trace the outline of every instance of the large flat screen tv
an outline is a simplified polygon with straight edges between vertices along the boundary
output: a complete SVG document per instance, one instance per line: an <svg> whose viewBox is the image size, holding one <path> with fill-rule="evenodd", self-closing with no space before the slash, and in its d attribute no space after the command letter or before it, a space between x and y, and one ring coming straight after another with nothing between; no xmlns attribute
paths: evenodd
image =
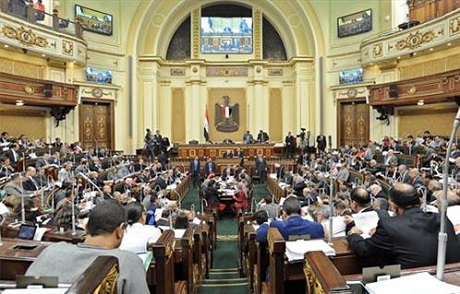
<svg viewBox="0 0 460 294"><path fill-rule="evenodd" d="M355 69L340 71L339 74L339 84L342 85L360 83L364 82L363 81L363 70L364 69L360 68L359 69Z"/></svg>
<svg viewBox="0 0 460 294"><path fill-rule="evenodd" d="M88 82L92 82L104 84L111 84L112 82L112 71L103 69L100 69L92 67L86 67L86 79Z"/></svg>
<svg viewBox="0 0 460 294"><path fill-rule="evenodd" d="M223 54L229 54L233 53L240 54L251 54L253 51L253 42L252 17L201 17L201 54L214 54L218 53Z"/></svg>

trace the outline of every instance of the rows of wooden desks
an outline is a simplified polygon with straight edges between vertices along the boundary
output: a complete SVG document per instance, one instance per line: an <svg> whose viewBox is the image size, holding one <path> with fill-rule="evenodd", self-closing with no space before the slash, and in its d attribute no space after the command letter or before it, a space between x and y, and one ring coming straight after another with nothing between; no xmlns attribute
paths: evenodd
<svg viewBox="0 0 460 294"><path fill-rule="evenodd" d="M164 232L158 241L149 248L153 254L153 260L146 265L146 279L149 286L158 294L181 293L187 294L196 293L198 287L208 275L212 262L212 234L215 234L215 215L199 215L202 223L186 229L184 234L176 239L173 231L168 230ZM30 241L3 237L3 243L0 247L0 281L14 281L17 275L23 275L29 266L46 247L56 241L79 242L84 241L84 235L74 236L70 234L50 231L43 236L46 241ZM3 236L13 237L17 235L17 228L2 226ZM167 268L166 258L171 258L172 270ZM175 285L174 291L170 291L169 285Z"/></svg>
<svg viewBox="0 0 460 294"><path fill-rule="evenodd" d="M243 229L239 239L241 243L245 238L248 243L246 252L242 253L242 261L243 273L247 275L253 287L254 293L271 293L276 294L291 293L355 293L353 287L358 286L356 282L362 282L362 265L345 239L334 239L332 246L336 252L336 256L328 257L322 252L318 251L305 253L304 259L297 262L288 262L286 255L286 242L282 236L276 228L270 228L268 234L268 244L261 244L255 241L255 231L253 225L246 223L250 216L241 216L239 227ZM450 284L460 286L460 263L446 264L444 275L444 281ZM436 275L436 266L428 266L401 270L401 276L425 272Z"/></svg>
<svg viewBox="0 0 460 294"><path fill-rule="evenodd" d="M286 242L277 229L269 229L269 244L261 244L255 240L255 230L253 225L248 222L250 216L241 215L239 221L239 236L240 248L245 248L246 252L242 252L241 259L242 271L249 279L255 293L284 293L284 288L289 289L290 283L294 285L295 289L301 288L305 288L305 277L302 262L296 262L292 263L288 262L285 256ZM342 238L338 238L333 241L332 247L337 251L335 257L329 257L329 259L336 269L343 275L347 275L361 273L362 268L360 263L353 251L346 240ZM268 285L265 281L267 276L267 270L270 277L270 290L262 287ZM243 244L247 241L247 245Z"/></svg>

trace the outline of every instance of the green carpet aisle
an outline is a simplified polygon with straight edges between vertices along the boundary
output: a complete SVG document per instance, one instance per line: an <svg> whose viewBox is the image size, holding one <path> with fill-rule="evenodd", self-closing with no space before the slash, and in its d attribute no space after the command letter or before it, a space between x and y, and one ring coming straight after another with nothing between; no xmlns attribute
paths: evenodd
<svg viewBox="0 0 460 294"><path fill-rule="evenodd" d="M205 279L198 293L203 294L242 294L251 293L249 284L247 278L240 278L240 273L238 267L239 251L237 241L237 222L231 214L222 214L217 222L217 245L214 251L214 262L209 274L209 279ZM193 203L196 211L200 211L200 206L198 192L197 188L191 188L189 193L182 202L181 207L185 209L190 209ZM254 187L254 197L258 202L262 196L268 193L264 184L256 184Z"/></svg>

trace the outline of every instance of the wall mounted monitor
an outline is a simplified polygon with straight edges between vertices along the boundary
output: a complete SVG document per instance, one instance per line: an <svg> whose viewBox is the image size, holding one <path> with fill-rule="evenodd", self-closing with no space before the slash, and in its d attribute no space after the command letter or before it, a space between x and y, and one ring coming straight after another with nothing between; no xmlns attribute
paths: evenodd
<svg viewBox="0 0 460 294"><path fill-rule="evenodd" d="M100 69L92 67L86 67L86 73L85 71L86 79L88 82L92 82L104 84L111 84L112 82L112 71L108 70Z"/></svg>
<svg viewBox="0 0 460 294"><path fill-rule="evenodd" d="M359 69L355 69L340 71L339 74L339 84L342 85L351 84L362 83L363 81L363 69L361 68L357 68Z"/></svg>
<svg viewBox="0 0 460 294"><path fill-rule="evenodd" d="M201 54L252 54L253 52L253 26L252 17L201 17Z"/></svg>

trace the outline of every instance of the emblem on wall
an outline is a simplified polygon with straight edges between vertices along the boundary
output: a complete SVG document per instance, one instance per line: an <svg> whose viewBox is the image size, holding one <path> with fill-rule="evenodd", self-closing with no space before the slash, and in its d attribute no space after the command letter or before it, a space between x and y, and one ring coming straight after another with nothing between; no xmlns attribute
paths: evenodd
<svg viewBox="0 0 460 294"><path fill-rule="evenodd" d="M231 104L229 96L223 96L224 102L223 104L215 103L215 126L218 131L228 133L235 132L238 130L240 122L239 119L239 103Z"/></svg>

